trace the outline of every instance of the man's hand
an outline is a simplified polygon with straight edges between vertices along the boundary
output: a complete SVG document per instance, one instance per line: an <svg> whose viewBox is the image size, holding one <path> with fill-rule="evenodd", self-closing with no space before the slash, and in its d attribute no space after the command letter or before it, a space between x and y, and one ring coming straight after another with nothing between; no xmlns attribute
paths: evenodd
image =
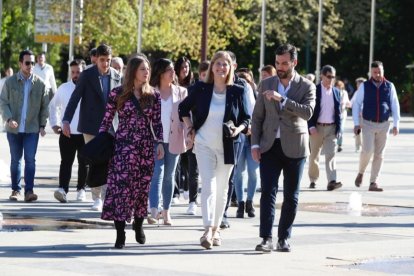
<svg viewBox="0 0 414 276"><path fill-rule="evenodd" d="M317 128L313 127L309 128L309 133L310 135L314 135L318 133Z"/></svg>
<svg viewBox="0 0 414 276"><path fill-rule="evenodd" d="M57 126L53 126L52 128L55 134L60 134L62 131L61 127L56 125Z"/></svg>
<svg viewBox="0 0 414 276"><path fill-rule="evenodd" d="M257 162L257 163L261 163L260 162L261 157L260 148L252 148L251 151L252 156L253 160Z"/></svg>
<svg viewBox="0 0 414 276"><path fill-rule="evenodd" d="M45 131L44 127L40 127L39 132L42 138L43 137L46 135L46 131Z"/></svg>
<svg viewBox="0 0 414 276"><path fill-rule="evenodd" d="M354 133L355 135L359 135L361 131L361 126L359 125L355 125L354 128Z"/></svg>
<svg viewBox="0 0 414 276"><path fill-rule="evenodd" d="M399 134L399 129L397 127L393 127L392 132L394 137L395 136Z"/></svg>
<svg viewBox="0 0 414 276"><path fill-rule="evenodd" d="M232 132L231 137L236 137L243 129L244 131L244 126L242 125L238 127L233 126L235 127L231 127Z"/></svg>
<svg viewBox="0 0 414 276"><path fill-rule="evenodd" d="M270 101L270 100L274 99L275 101L280 102L282 99L281 93L280 95L277 91L271 90L266 90L263 94L266 98L266 99Z"/></svg>
<svg viewBox="0 0 414 276"><path fill-rule="evenodd" d="M65 136L69 138L70 138L71 131L70 126L71 125L67 122L62 122L62 131Z"/></svg>
<svg viewBox="0 0 414 276"><path fill-rule="evenodd" d="M10 121L6 124L11 128L14 129L18 127L18 123L17 122L13 120L8 120Z"/></svg>

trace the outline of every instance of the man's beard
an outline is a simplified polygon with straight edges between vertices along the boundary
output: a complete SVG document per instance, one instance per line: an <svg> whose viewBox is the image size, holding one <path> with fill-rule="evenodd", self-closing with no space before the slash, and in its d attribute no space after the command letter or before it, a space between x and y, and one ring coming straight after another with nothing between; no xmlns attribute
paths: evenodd
<svg viewBox="0 0 414 276"><path fill-rule="evenodd" d="M280 79L287 79L291 78L293 70L292 68L288 69L287 71L283 71L279 70L278 69L277 74L279 78Z"/></svg>
<svg viewBox="0 0 414 276"><path fill-rule="evenodd" d="M75 84L77 84L78 78L74 79L72 79L72 82Z"/></svg>

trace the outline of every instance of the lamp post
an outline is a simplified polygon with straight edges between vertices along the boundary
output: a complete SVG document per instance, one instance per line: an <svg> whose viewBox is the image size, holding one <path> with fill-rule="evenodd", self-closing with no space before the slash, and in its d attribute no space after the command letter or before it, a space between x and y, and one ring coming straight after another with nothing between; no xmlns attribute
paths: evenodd
<svg viewBox="0 0 414 276"><path fill-rule="evenodd" d="M139 53L141 52L142 40L142 31L143 13L143 5L144 0L139 0L139 18L138 22L137 47L137 53Z"/></svg>
<svg viewBox="0 0 414 276"><path fill-rule="evenodd" d="M202 29L201 48L201 61L203 61L207 60L207 50L208 30L208 11L209 1L207 0L203 0L202 20Z"/></svg>
<svg viewBox="0 0 414 276"><path fill-rule="evenodd" d="M315 79L316 83L319 83L320 79L321 58L321 43L322 23L322 16L323 0L319 0L319 4L318 21L317 43L317 49L316 66L316 70L315 74L316 78Z"/></svg>
<svg viewBox="0 0 414 276"><path fill-rule="evenodd" d="M375 8L376 2L375 0L371 0L371 18L370 37L370 43L369 56L368 75L370 78L370 70L371 64L373 60L374 50L374 41L375 23Z"/></svg>
<svg viewBox="0 0 414 276"><path fill-rule="evenodd" d="M261 27L261 31L260 50L260 70L264 65L265 47L265 33L266 15L266 0L262 0L262 10Z"/></svg>

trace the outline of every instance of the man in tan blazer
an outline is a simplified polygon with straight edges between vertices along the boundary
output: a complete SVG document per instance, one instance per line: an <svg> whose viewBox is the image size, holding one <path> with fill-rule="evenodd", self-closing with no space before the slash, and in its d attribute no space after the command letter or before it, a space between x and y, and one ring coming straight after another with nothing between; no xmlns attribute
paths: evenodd
<svg viewBox="0 0 414 276"><path fill-rule="evenodd" d="M294 69L297 64L297 51L294 45L284 44L277 48L275 63L278 75L266 79L261 82L258 89L259 93L253 113L252 120L252 134L251 139L253 159L260 163L260 169L262 192L260 203L260 237L264 239L256 247L256 251L269 252L273 250L272 229L275 216L275 205L279 177L283 169L284 182L283 186L284 198L278 230L278 239L276 250L282 252L290 252L290 247L287 240L290 236L293 223L297 209L300 182L306 158L309 154L309 139L307 122L313 114L315 103L315 85L297 73Z"/></svg>

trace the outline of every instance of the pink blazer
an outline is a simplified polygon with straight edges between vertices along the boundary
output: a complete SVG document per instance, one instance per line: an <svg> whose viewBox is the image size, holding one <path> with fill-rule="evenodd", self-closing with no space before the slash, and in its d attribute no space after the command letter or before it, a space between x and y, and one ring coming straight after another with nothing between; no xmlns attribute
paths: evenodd
<svg viewBox="0 0 414 276"><path fill-rule="evenodd" d="M187 150L185 142L185 136L187 133L184 123L180 121L178 113L178 107L182 100L187 97L187 89L183 87L174 85L172 87L172 96L173 104L172 108L170 129L169 140L169 149L170 153L175 154L181 154Z"/></svg>

